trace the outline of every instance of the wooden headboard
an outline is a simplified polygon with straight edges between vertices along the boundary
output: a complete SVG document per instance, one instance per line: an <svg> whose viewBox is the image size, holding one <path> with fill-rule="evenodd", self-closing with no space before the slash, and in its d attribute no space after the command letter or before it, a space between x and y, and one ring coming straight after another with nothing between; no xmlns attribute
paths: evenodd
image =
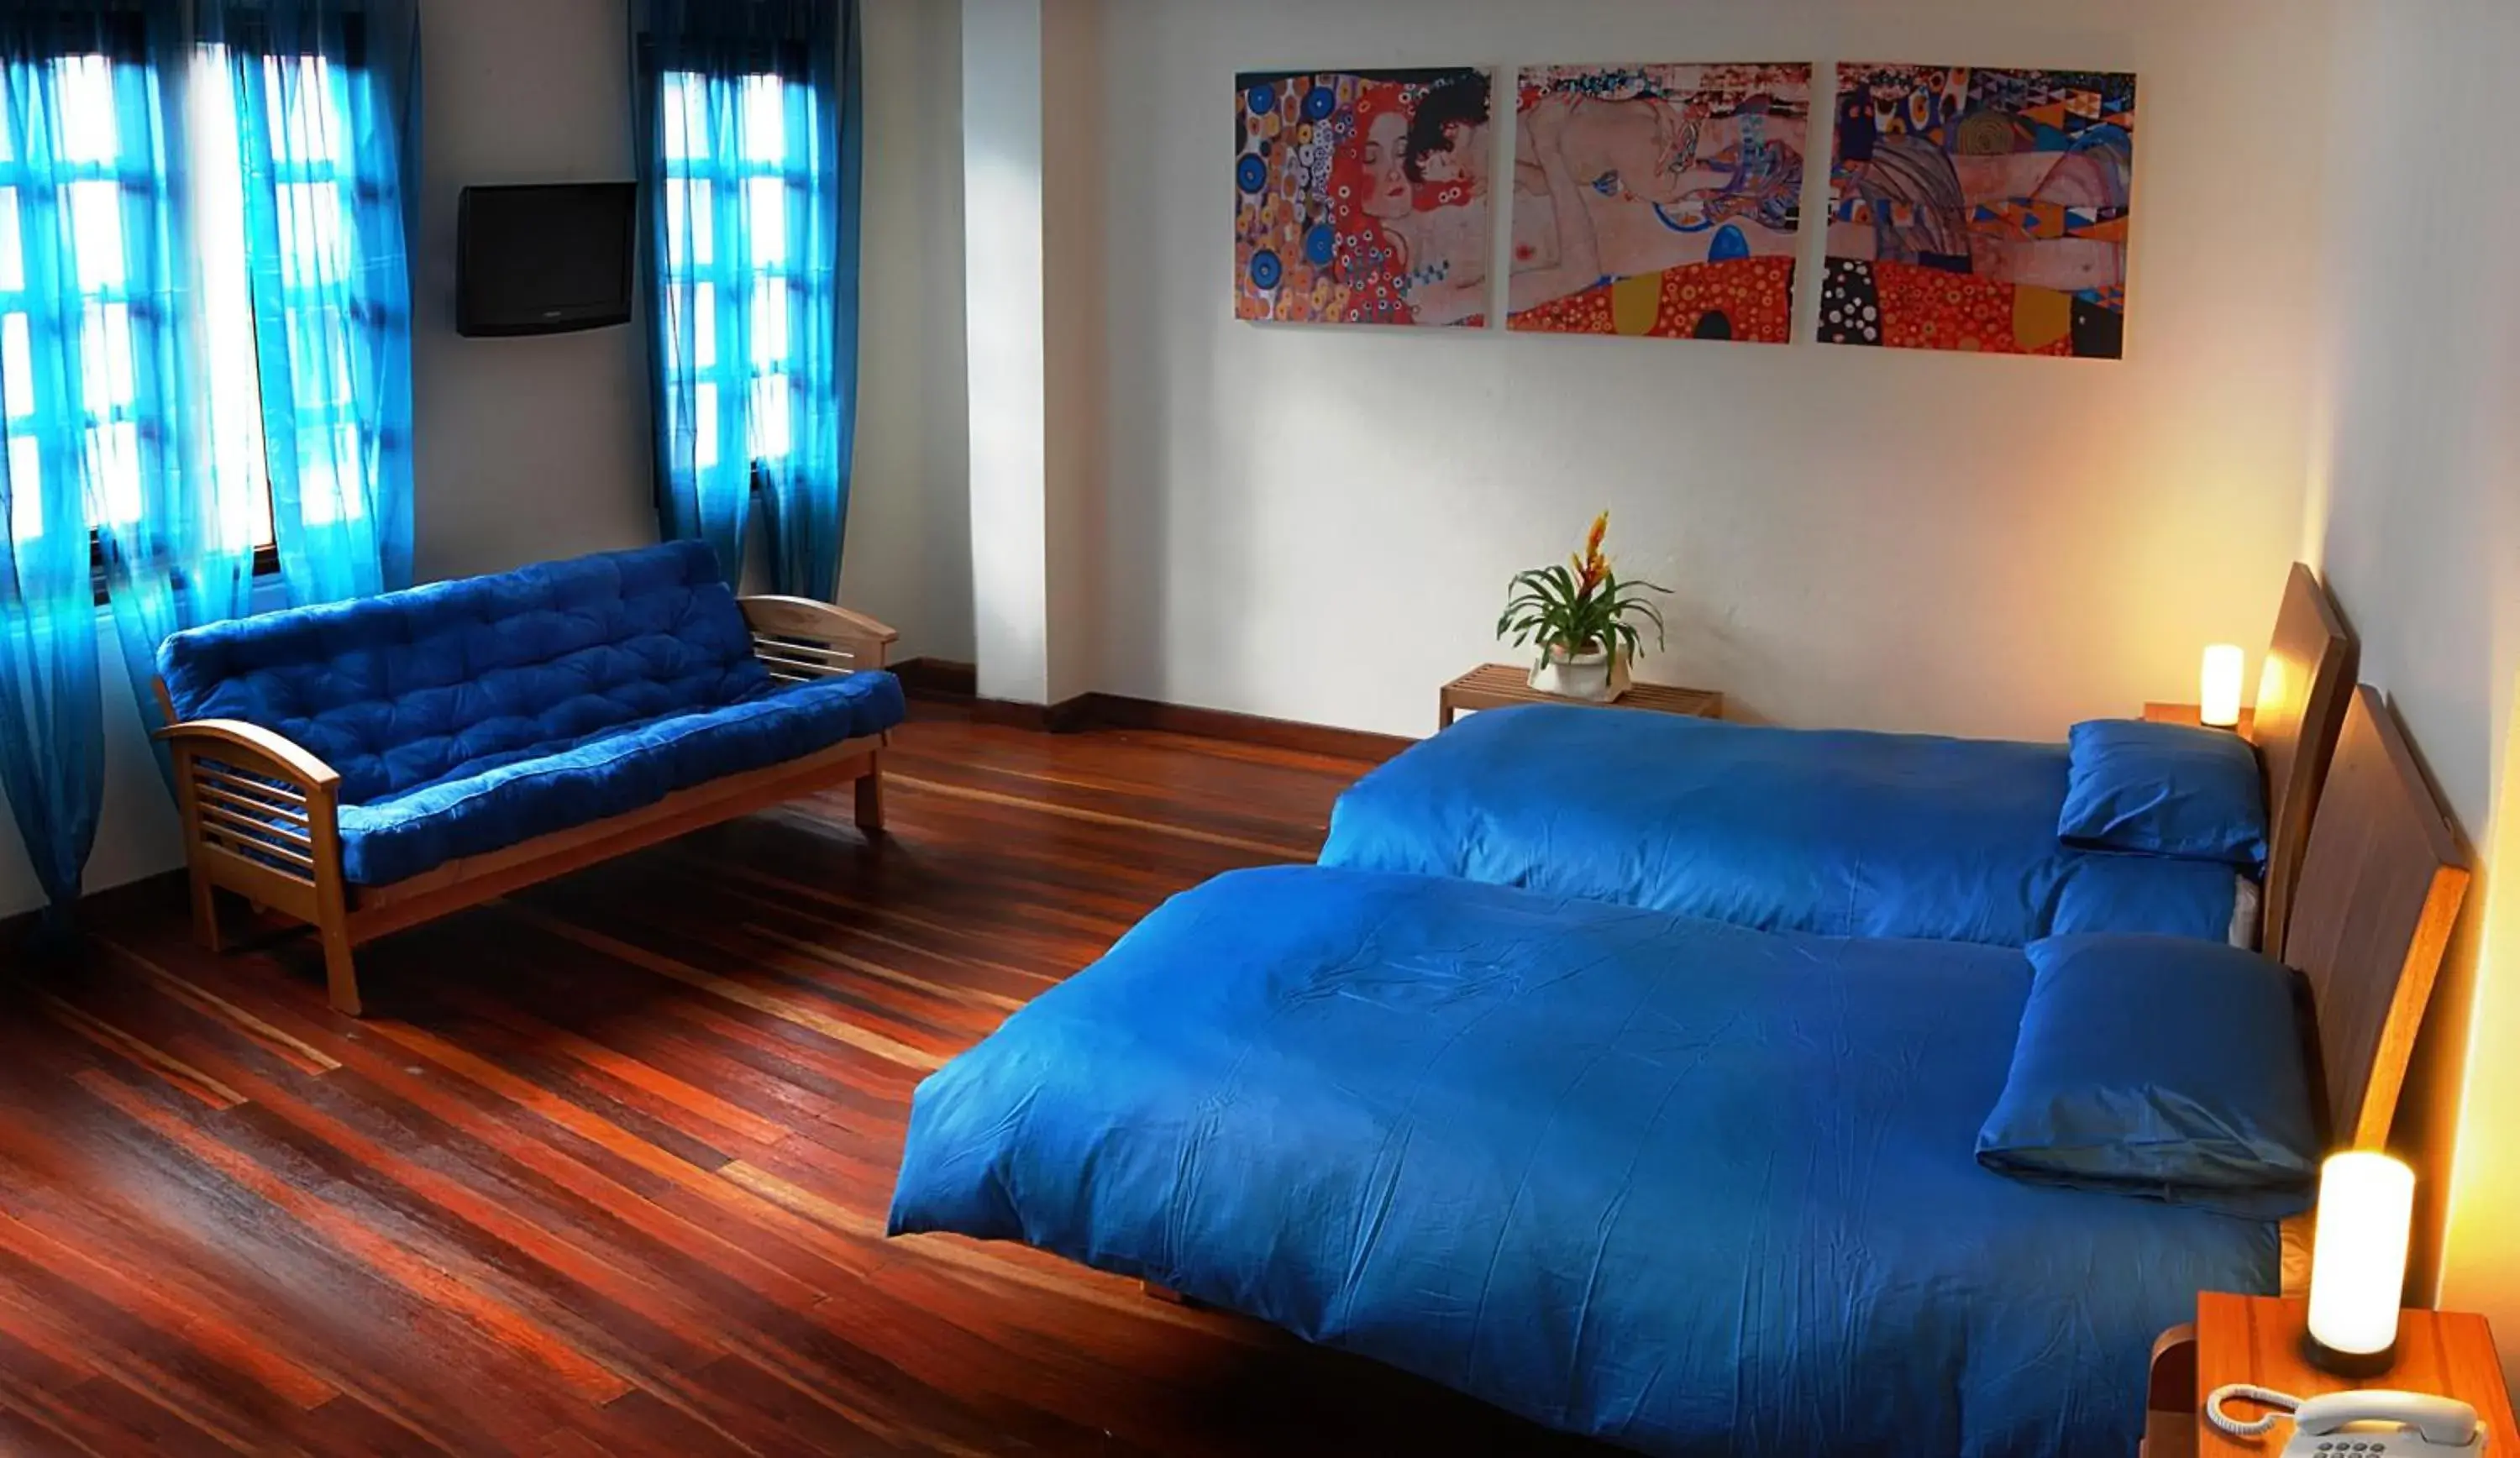
<svg viewBox="0 0 2520 1458"><path fill-rule="evenodd" d="M2315 1048L2332 1148L2383 1148L2394 1120L2414 1042L2470 878L2465 847L2432 791L2395 716L2373 688L2355 689L2304 858L2286 961L2304 974L2312 994ZM2307 1213L2282 1222L2281 1291L2294 1298L2307 1293L2316 1219Z"/></svg>
<svg viewBox="0 0 2520 1458"><path fill-rule="evenodd" d="M2325 773L2338 741L2358 672L2359 646L2326 591L2309 567L2296 563L2291 571L2268 655L2256 704L2254 736L2266 774L2270 860L2264 894L2262 947L2270 956L2286 959L2292 910Z"/></svg>
<svg viewBox="0 0 2520 1458"><path fill-rule="evenodd" d="M2379 1149L2387 1139L2420 1023L2470 879L2466 848L2418 766L2395 714L2368 685L2354 693L2303 865L2287 958L2309 981L2333 1145Z"/></svg>

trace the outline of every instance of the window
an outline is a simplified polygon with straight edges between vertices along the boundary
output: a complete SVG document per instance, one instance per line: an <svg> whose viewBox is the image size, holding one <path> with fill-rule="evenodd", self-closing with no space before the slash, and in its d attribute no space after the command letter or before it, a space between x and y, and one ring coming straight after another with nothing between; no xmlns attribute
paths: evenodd
<svg viewBox="0 0 2520 1458"><path fill-rule="evenodd" d="M76 471L84 456L93 484L87 509L90 521L135 522L140 509L138 395L123 224L122 178L126 162L117 126L116 68L101 54L54 60L36 77L13 71L10 88L32 83L51 92L55 107L23 107L13 97L9 109L42 126L58 120L61 135L43 139L60 161L41 176L20 155L22 139L0 125L0 381L5 381L5 430L12 480L12 529L20 540L32 540L59 525L45 520L42 492L27 487L49 471ZM31 277L40 257L57 257L67 275L45 292L76 296L75 312L67 320L39 305L32 289L49 282ZM65 241L68 248L27 248L29 236ZM73 339L51 337L66 328Z"/></svg>
<svg viewBox="0 0 2520 1458"><path fill-rule="evenodd" d="M229 551L269 550L274 536L261 391L276 380L288 383L297 412L342 422L319 450L301 448L297 473L308 520L360 510L363 492L344 488L338 473L362 460L351 401L349 326L308 329L323 297L314 285L350 267L350 211L340 74L321 57L265 58L240 86L225 48L203 47L193 66L182 137L193 192L192 258L169 260L172 287L190 294L198 272L202 355L194 386L205 394L208 456L221 537ZM179 328L134 297L126 230L156 227L154 138L125 123L155 105L155 81L146 67L87 53L9 71L5 85L43 88L52 105L10 106L14 114L60 118L54 165L37 169L19 156L11 126L0 127L0 418L13 480L12 526L22 541L54 529L35 484L47 472L87 468L86 528L131 527L147 508L149 394L170 386L148 366L158 350L136 331ZM258 345L248 258L276 259L289 338L281 360L263 358ZM274 206L248 207L248 168L272 177ZM61 298L75 299L72 322L55 325ZM65 278L29 280L47 257ZM74 339L46 337L57 327L74 331Z"/></svg>
<svg viewBox="0 0 2520 1458"><path fill-rule="evenodd" d="M687 406L677 394L673 407L691 414L676 424L696 437L695 465L705 471L720 464L720 409L731 398L746 401L747 444L756 469L785 462L793 451L794 376L790 368L794 302L799 295L790 243L790 203L812 181L789 160L811 129L812 90L765 72L724 79L676 70L663 75L661 129L666 242L663 261L669 303L665 331L668 376L693 381ZM733 149L711 147L731 119L738 142ZM742 348L721 348L722 339L742 339Z"/></svg>

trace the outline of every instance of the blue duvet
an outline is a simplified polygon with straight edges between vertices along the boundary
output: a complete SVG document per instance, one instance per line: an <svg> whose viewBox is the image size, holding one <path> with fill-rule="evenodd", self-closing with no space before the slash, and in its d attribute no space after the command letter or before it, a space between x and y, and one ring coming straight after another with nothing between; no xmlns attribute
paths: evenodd
<svg viewBox="0 0 2520 1458"><path fill-rule="evenodd" d="M1283 867L1230 875L1169 902L1090 969L1046 994L918 1089L890 1228L1024 1241L1107 1270L1143 1277L1439 1381L1551 1426L1668 1454L2070 1454L2131 1451L2139 1433L2148 1345L2206 1290L2271 1292L2278 1269L2274 1225L2118 1196L2023 1184L1979 1168L1974 1137L2002 1090L2032 976L2017 950L1774 934L1444 879Z"/></svg>
<svg viewBox="0 0 2520 1458"><path fill-rule="evenodd" d="M2056 836L2070 770L2066 746L1756 727L1656 714L1541 705L1478 714L1405 753L1354 785L1337 803L1321 863L1356 869L1441 875L1680 912L1758 928L1877 938L1919 938L2018 947L2052 933L2134 932L2226 940L2232 925L2237 881L2229 864L2070 850Z"/></svg>

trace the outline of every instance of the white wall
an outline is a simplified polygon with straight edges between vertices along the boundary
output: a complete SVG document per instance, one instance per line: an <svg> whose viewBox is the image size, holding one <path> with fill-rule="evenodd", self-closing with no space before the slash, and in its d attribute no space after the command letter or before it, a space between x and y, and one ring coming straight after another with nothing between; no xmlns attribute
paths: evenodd
<svg viewBox="0 0 2520 1458"><path fill-rule="evenodd" d="M974 655L963 272L963 140L960 116L962 61L959 7L943 0L868 0L864 8L867 150L865 190L859 431L842 601L902 630L898 654L970 662Z"/></svg>
<svg viewBox="0 0 2520 1458"><path fill-rule="evenodd" d="M424 20L424 215L416 254L417 573L425 581L654 541L644 333L636 327L532 339L461 339L453 332L456 197L465 185L513 181L617 180L633 176L626 12L619 0L429 0ZM866 241L858 464L842 600L903 629L902 654L971 658L959 260L934 240L960 236L959 30L953 7L924 0L868 0ZM104 644L110 755L107 806L86 886L102 889L180 865L172 807L150 760L111 637ZM0 917L41 903L12 823L0 817Z"/></svg>
<svg viewBox="0 0 2520 1458"><path fill-rule="evenodd" d="M2336 251L2327 301L2331 364L2304 531L2364 641L2364 678L2387 690L2487 869L2435 1002L2405 1118L2408 1136L2428 1150L2426 1205L2448 1208L2439 1298L2447 1307L2486 1310L2499 1332L2513 1381L2520 1375L2520 1063L2504 1051L2520 1028L2520 791L2511 770L2520 643L2520 283L2510 243L2520 233L2520 190L2503 165L2499 126L2511 75L2520 70L2520 10L2503 0L2343 0L2333 97L2339 118L2330 160ZM2454 1158L2440 1160L2455 1128Z"/></svg>
<svg viewBox="0 0 2520 1458"><path fill-rule="evenodd" d="M1737 714L1785 722L2056 736L2071 720L2193 691L2198 646L2216 639L2262 642L2299 533L2321 247L2318 84L2328 71L2327 23L2278 0L2134 0L2097 8L1963 0L1885 6L1855 0L1567 0L1542 7L1517 0L1107 0L1109 245L1110 390L1103 688L1127 694L1397 732L1430 731L1436 685L1501 650L1487 637L1510 572L1562 555L1605 505L1623 569L1678 589L1671 651L1644 664L1646 677L1727 689ZM1251 326L1231 320L1226 112L1238 67L1838 58L2135 68L2142 74L2130 359L2117 365L1854 350Z"/></svg>
<svg viewBox="0 0 2520 1458"><path fill-rule="evenodd" d="M1047 703L1058 704L1100 687L1103 675L1102 586L1106 570L1103 482L1108 472L1104 420L1109 381L1105 306L1109 282L1103 266L1107 234L1127 225L1108 213L1102 134L1089 122L1102 103L1108 85L1101 0L1051 0L1044 14L1043 54L1045 354L1046 367L1048 609L1051 627Z"/></svg>
<svg viewBox="0 0 2520 1458"><path fill-rule="evenodd" d="M983 697L1037 704L1051 701L1051 622L1049 590L1047 277L1045 273L1044 0L964 0L962 114L966 153L964 243L968 397L968 487L976 661Z"/></svg>
<svg viewBox="0 0 2520 1458"><path fill-rule="evenodd" d="M532 561L651 543L658 537L652 500L644 333L632 327L524 339L464 339L454 333L456 211L462 187L512 182L624 180L634 176L626 12L618 0L434 0L424 8L424 201L422 231L414 248L418 575L423 581L511 568Z"/></svg>

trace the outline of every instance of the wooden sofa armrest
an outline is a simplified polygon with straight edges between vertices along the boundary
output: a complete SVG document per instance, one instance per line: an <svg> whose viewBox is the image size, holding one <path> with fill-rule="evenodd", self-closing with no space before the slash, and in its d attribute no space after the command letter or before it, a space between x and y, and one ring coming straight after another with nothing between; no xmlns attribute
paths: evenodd
<svg viewBox="0 0 2520 1458"><path fill-rule="evenodd" d="M331 1001L350 1017L360 1013L338 816L341 774L318 756L283 735L248 723L202 719L176 723L155 733L171 750L187 853L196 937L213 953L222 946L213 891L224 889L314 926L324 949ZM171 705L160 684L159 702L171 717Z"/></svg>
<svg viewBox="0 0 2520 1458"><path fill-rule="evenodd" d="M873 619L828 603L788 596L763 596L738 599L754 639L755 651L778 681L801 682L885 667L889 647L899 637L897 631Z"/></svg>
<svg viewBox="0 0 2520 1458"><path fill-rule="evenodd" d="M338 827L338 773L318 757L283 735L248 723L214 720L182 722L156 732L174 753L177 795L188 852L198 877L209 874L209 861L217 861L222 883L295 909L300 888L337 902L342 894Z"/></svg>

